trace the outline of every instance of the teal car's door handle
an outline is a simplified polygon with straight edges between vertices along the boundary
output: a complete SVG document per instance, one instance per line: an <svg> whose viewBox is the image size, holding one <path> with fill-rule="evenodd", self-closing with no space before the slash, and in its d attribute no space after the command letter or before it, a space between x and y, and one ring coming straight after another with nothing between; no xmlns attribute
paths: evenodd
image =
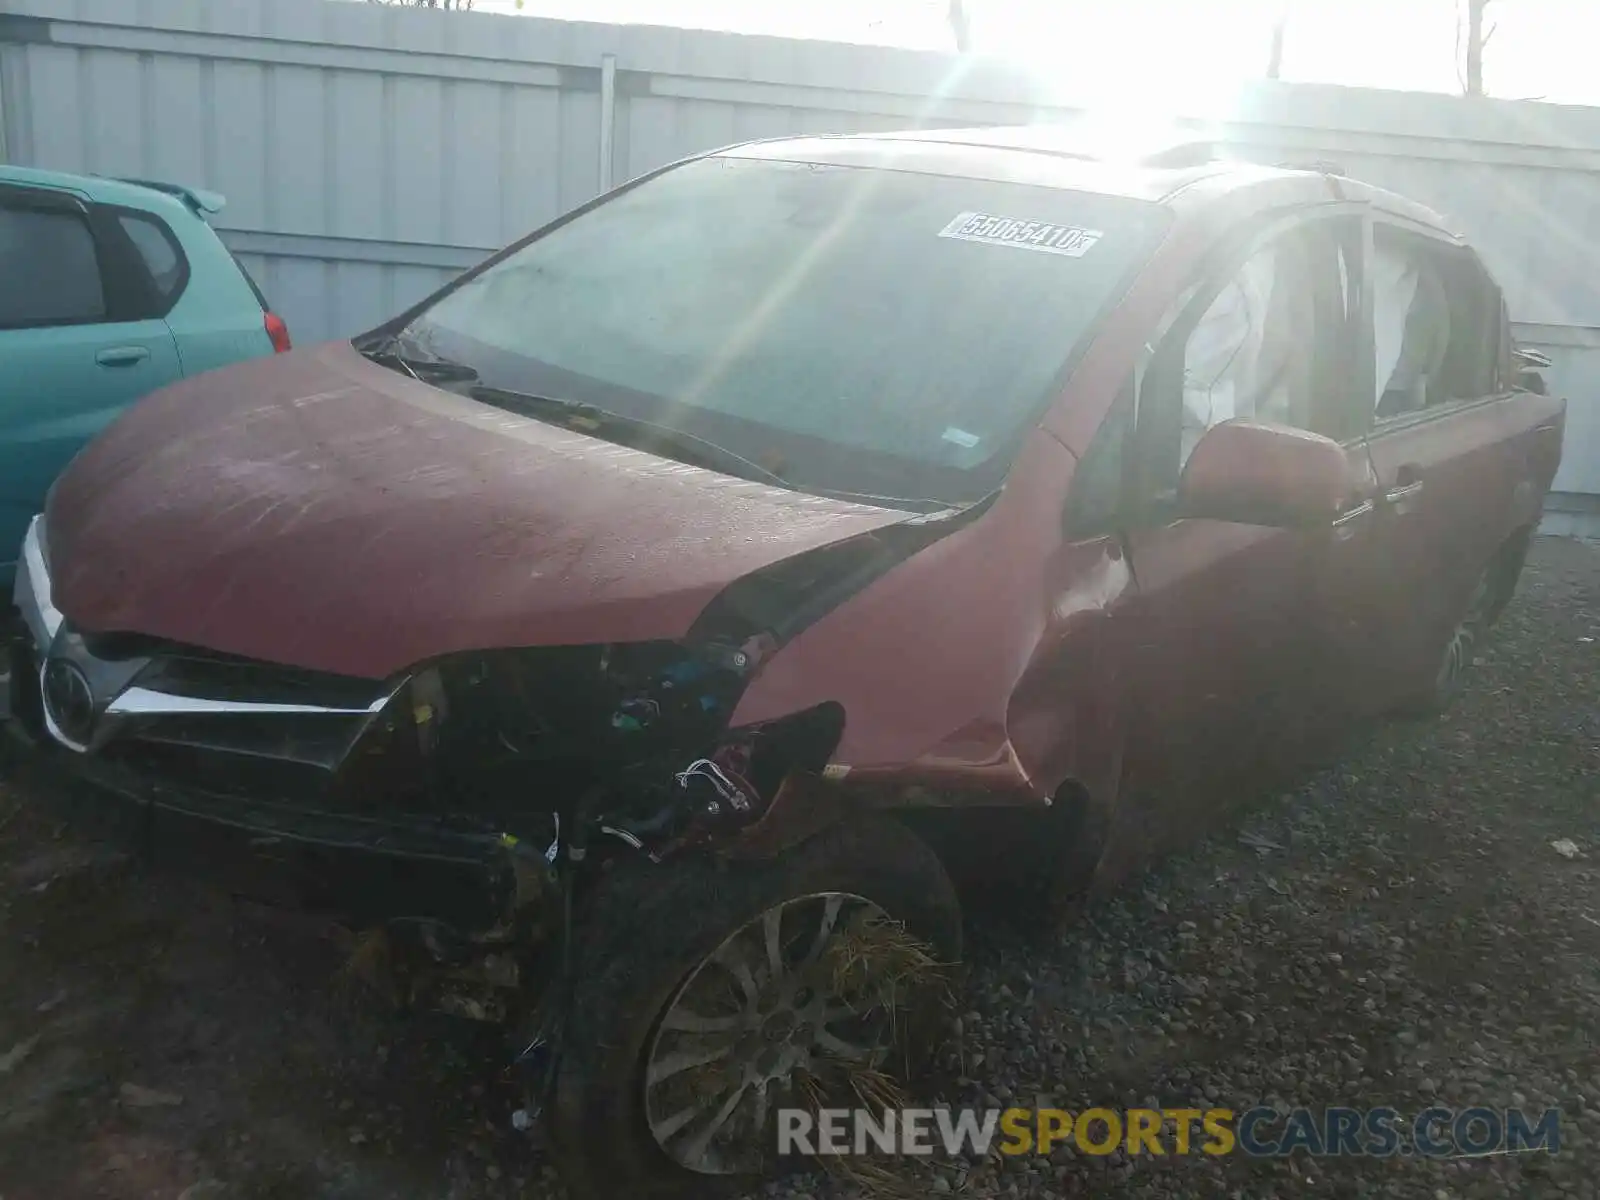
<svg viewBox="0 0 1600 1200"><path fill-rule="evenodd" d="M123 367L135 365L149 358L150 352L145 346L126 346L106 348L98 352L95 357L98 364L107 367Z"/></svg>

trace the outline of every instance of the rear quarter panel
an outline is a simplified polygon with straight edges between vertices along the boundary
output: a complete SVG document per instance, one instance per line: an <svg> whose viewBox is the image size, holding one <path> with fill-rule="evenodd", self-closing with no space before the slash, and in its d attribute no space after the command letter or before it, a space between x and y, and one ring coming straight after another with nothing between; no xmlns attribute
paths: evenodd
<svg viewBox="0 0 1600 1200"><path fill-rule="evenodd" d="M274 353L265 328L263 311L255 293L215 231L206 223L185 209L183 221L162 213L173 228L190 263L191 277L187 288L166 319L175 336L185 376L192 376L244 360Z"/></svg>

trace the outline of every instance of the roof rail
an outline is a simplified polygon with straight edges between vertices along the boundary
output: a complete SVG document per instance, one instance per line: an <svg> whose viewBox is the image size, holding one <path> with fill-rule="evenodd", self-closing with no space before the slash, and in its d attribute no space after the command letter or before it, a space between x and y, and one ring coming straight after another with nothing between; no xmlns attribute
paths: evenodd
<svg viewBox="0 0 1600 1200"><path fill-rule="evenodd" d="M1327 160L1312 160L1308 161L1287 161L1276 164L1280 169L1306 171L1329 175L1345 176L1348 174L1341 164Z"/></svg>
<svg viewBox="0 0 1600 1200"><path fill-rule="evenodd" d="M180 199L198 214L213 215L221 211L226 206L226 197L218 193L182 185L136 178L119 178L121 182L154 190Z"/></svg>
<svg viewBox="0 0 1600 1200"><path fill-rule="evenodd" d="M1217 145L1208 139L1173 143L1141 158L1141 165L1157 168L1170 168L1175 169L1199 167L1219 160L1222 156Z"/></svg>

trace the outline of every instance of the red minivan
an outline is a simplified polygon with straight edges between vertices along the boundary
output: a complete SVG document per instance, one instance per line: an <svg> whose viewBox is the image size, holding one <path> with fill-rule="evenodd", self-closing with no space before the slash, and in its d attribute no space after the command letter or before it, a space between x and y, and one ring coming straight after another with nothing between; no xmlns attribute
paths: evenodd
<svg viewBox="0 0 1600 1200"><path fill-rule="evenodd" d="M961 953L953 876L1018 829L1064 893L1110 882L1376 715L1449 702L1479 634L1510 597L1561 452L1564 408L1521 374L1500 292L1466 243L1419 205L1335 174L1224 163L1190 151L1121 164L1084 158L1050 130L942 131L759 142L696 158L630 183L526 238L371 334L189 379L142 402L74 461L30 531L17 584L12 707L41 754L136 819L154 855L218 873L228 886L331 911L388 939L410 997L512 1024L520 1066L580 1194L683 1192L773 1166L775 1114L880 1066L917 1022L901 1017Z"/></svg>

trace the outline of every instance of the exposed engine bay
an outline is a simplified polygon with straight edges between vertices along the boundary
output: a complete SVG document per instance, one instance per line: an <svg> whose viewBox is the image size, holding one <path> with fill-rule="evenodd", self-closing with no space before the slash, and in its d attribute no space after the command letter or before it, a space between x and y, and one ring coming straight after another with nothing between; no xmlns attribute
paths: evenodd
<svg viewBox="0 0 1600 1200"><path fill-rule="evenodd" d="M512 649L455 656L418 672L353 749L340 773L345 803L381 803L385 811L429 814L512 836L542 848L553 863L561 846L605 840L660 861L685 848L723 838L760 819L788 776L820 772L843 731L844 712L828 704L745 730L727 725L751 676L796 633L896 564L969 520L983 505L962 511L923 517L781 561L726 588L683 640Z"/></svg>
<svg viewBox="0 0 1600 1200"><path fill-rule="evenodd" d="M389 811L424 813L510 835L540 847L553 862L560 845L597 835L660 860L684 846L727 834L759 818L784 777L794 769L819 769L837 737L841 713L819 712L745 731L723 732L756 656L752 650L716 643L693 649L673 642L614 646L546 648L467 657L429 668L413 678L378 730L373 731L352 751L346 788L382 798Z"/></svg>

